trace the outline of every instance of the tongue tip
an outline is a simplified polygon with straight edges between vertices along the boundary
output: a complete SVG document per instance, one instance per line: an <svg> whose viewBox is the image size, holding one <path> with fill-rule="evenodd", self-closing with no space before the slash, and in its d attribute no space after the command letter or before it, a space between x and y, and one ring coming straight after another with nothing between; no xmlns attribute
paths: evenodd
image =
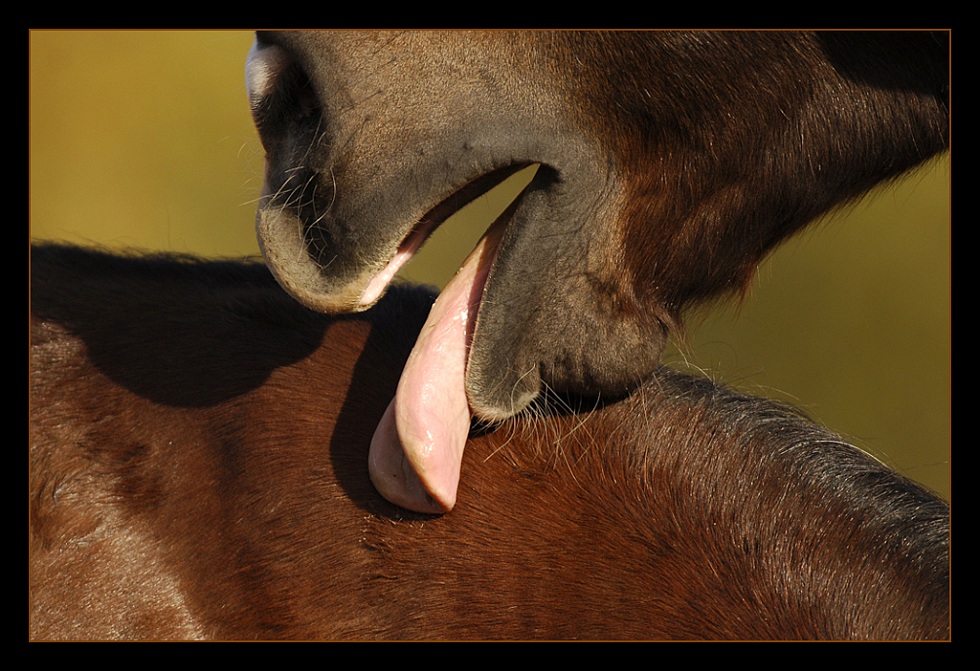
<svg viewBox="0 0 980 671"><path fill-rule="evenodd" d="M383 498L394 504L415 512L430 514L442 514L451 512L457 499L455 490L437 491L429 491L407 463L402 467L386 468L385 465L390 465L389 460L381 459L379 463L372 459L369 468L372 483Z"/></svg>
<svg viewBox="0 0 980 671"><path fill-rule="evenodd" d="M416 512L432 514L441 514L451 511L455 504L459 476L446 478L427 478L424 484L399 440L395 417L395 401L393 400L377 428L371 442L369 454L369 475L374 486L383 497L392 503Z"/></svg>
<svg viewBox="0 0 980 671"><path fill-rule="evenodd" d="M405 509L420 513L438 515L450 512L455 504L455 496L445 497L432 495L425 489L410 470L404 471L401 478L388 472L375 472L372 468L371 475L372 483L384 499Z"/></svg>

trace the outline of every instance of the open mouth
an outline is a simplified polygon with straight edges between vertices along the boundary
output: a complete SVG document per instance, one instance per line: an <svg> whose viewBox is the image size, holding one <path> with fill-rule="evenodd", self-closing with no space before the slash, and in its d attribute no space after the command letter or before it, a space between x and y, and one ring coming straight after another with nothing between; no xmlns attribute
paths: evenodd
<svg viewBox="0 0 980 671"><path fill-rule="evenodd" d="M365 288L360 300L360 307L365 308L375 303L383 294L389 284L408 261L412 259L435 230L441 226L444 222L479 197L485 195L512 176L534 164L523 163L510 166L492 171L470 182L428 211L406 236L386 266L372 278ZM498 222L493 225L500 227L503 223Z"/></svg>
<svg viewBox="0 0 980 671"><path fill-rule="evenodd" d="M466 389L466 375L470 352L485 288L507 225L520 199L519 195L491 225L437 299L404 367L395 396L378 426L371 443L369 468L374 485L389 500L416 511L438 513L450 510L454 506L463 452L473 417ZM381 291L395 271L392 266L403 263L431 231L431 226L419 227L408 236L389 266L372 281L365 296ZM498 184L518 168L495 172L471 184L475 190ZM426 219L427 225L438 218Z"/></svg>

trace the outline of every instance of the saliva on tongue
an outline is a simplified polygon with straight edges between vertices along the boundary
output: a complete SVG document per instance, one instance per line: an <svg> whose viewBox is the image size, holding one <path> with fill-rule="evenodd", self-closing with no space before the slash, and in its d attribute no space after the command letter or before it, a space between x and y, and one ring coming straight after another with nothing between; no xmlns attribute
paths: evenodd
<svg viewBox="0 0 980 671"><path fill-rule="evenodd" d="M436 300L403 370L394 399L390 403L373 436L369 454L369 473L374 486L388 501L417 512L442 513L450 511L455 504L462 458L472 419L465 388L465 373L472 327L497 243L496 235L484 236Z"/></svg>

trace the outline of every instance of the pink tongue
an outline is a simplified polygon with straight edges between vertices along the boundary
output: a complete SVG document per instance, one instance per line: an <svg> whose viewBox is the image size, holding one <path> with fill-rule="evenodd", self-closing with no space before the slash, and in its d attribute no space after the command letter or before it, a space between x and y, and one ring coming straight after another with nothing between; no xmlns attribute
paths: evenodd
<svg viewBox="0 0 980 671"><path fill-rule="evenodd" d="M465 393L465 373L470 325L478 305L490 263L481 261L485 255L492 256L494 244L485 237L479 243L435 302L403 371L395 396L378 426L372 440L369 456L369 470L372 481L380 493L391 502L417 512L440 513L450 511L455 503L462 458L471 422L471 414Z"/></svg>

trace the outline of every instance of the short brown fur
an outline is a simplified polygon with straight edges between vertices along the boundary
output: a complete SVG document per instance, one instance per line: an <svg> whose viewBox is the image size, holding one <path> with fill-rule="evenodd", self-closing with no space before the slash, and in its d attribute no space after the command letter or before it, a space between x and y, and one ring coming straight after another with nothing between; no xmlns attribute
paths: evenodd
<svg viewBox="0 0 980 671"><path fill-rule="evenodd" d="M309 312L289 299L261 266L167 258L135 259L46 245L33 249L30 426L30 632L33 639L940 639L949 637L949 510L945 503L789 409L665 369L621 404L538 419L519 418L468 442L458 507L443 518L409 514L382 500L367 478L366 448L433 297L422 289L399 288L370 311L353 317L328 317Z"/></svg>

